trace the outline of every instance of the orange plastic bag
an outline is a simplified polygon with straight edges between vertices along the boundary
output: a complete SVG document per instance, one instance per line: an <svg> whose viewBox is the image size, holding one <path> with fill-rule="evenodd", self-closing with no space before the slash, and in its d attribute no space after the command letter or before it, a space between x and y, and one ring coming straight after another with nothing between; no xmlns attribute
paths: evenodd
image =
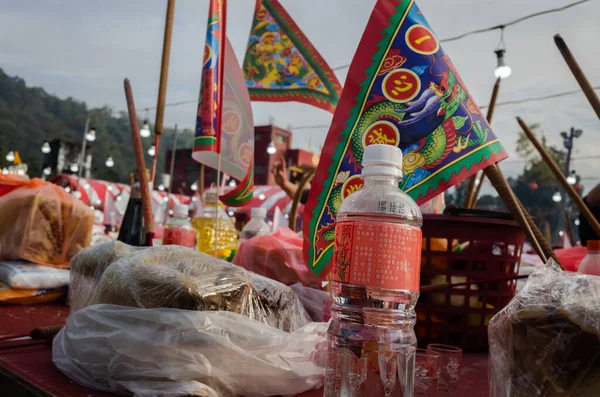
<svg viewBox="0 0 600 397"><path fill-rule="evenodd" d="M24 259L35 263L61 267L67 267L71 257L81 250L89 246L91 241L94 218L93 212L83 203L75 199L59 186L37 179L32 179L28 184L5 195L0 198L0 258L7 260Z"/></svg>
<svg viewBox="0 0 600 397"><path fill-rule="evenodd" d="M11 192L12 191L17 189L28 184L29 184L29 180L21 177L17 177L10 175L0 175L0 197Z"/></svg>
<svg viewBox="0 0 600 397"><path fill-rule="evenodd" d="M303 257L303 239L288 228L280 227L277 231L269 235L258 236L241 243L234 258L233 263L250 271L280 282L287 285L291 285L299 282L308 287L321 288L321 279L308 269Z"/></svg>

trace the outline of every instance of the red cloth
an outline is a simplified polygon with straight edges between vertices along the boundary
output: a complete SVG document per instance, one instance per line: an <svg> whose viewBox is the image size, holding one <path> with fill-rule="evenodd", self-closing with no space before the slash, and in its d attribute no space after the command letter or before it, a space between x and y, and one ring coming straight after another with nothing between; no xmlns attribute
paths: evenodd
<svg viewBox="0 0 600 397"><path fill-rule="evenodd" d="M562 264L565 270L573 272L577 272L581 261L587 255L587 251L586 247L573 247L571 248L561 249L557 249L554 251L557 257Z"/></svg>

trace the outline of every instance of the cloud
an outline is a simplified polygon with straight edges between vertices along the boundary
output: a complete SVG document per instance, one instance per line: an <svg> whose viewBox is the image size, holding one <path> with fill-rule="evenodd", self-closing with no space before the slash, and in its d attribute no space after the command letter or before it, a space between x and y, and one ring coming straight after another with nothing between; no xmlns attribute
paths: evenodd
<svg viewBox="0 0 600 397"><path fill-rule="evenodd" d="M51 1L22 1L0 0L0 66L9 73L23 77L28 84L40 86L61 97L71 96L85 101L91 106L108 105L115 109L125 109L122 81L126 76L131 79L138 109L155 106L158 83L166 2L137 0ZM561 33L593 84L600 84L600 69L596 67L597 39L600 35L597 17L600 13L600 2L590 2L561 13L547 15L506 28L507 59L513 70L513 75L502 83L499 102L576 89L577 85L552 40L554 33ZM376 0L279 0L333 68L350 62ZM582 94L547 101L500 107L496 109L492 126L513 157L518 128L514 117L520 115L529 123L540 122L550 144L562 145L559 133L573 126L584 130L584 135L576 143L577 157L593 154L600 127L600 123ZM519 0L457 0L449 2L422 0L419 4L440 39L473 30L501 24L526 14L568 4L570 0L525 1ZM167 102L195 100L198 96L202 50L204 44L208 1L178 0L176 8ZM499 31L494 31L443 44L479 105L487 105L494 81L495 56L493 52L499 40ZM271 116L280 127L330 124L331 114L299 103L256 103L253 107L257 124L267 123ZM254 0L229 0L228 35L239 59L243 58L254 7ZM167 108L165 122L191 128L195 119L195 104ZM327 128L311 130L298 130L293 137L294 146L306 148L311 138L314 146L325 140ZM576 162L581 174L600 165L596 159ZM517 161L505 166L506 175L514 175L523 169ZM344 82L347 70L335 72ZM600 179L584 181L588 188Z"/></svg>

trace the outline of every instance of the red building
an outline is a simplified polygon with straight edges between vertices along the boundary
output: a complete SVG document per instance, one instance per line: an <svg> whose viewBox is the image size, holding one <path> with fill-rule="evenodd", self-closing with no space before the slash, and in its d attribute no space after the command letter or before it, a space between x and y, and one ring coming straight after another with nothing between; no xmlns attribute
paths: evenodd
<svg viewBox="0 0 600 397"><path fill-rule="evenodd" d="M315 167L318 163L318 156L310 152L300 149L291 149L292 132L272 125L255 127L254 185L273 185L275 182L270 170L282 157L288 166L291 179L295 180L302 170L309 167ZM191 186L200 179L200 164L191 158L192 149L177 149L174 169L173 192L177 193L181 189L184 194L193 194ZM216 182L216 170L205 166L205 188ZM164 172L169 174L171 158L171 151L167 150L166 155ZM276 149L275 154L269 155L267 149L272 141Z"/></svg>

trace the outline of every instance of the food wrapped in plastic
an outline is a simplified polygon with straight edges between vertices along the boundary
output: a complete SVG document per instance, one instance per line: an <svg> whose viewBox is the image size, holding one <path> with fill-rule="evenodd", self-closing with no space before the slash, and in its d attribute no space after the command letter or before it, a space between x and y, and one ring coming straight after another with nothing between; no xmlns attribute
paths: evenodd
<svg viewBox="0 0 600 397"><path fill-rule="evenodd" d="M25 185L5 195L0 198L0 234L1 258L10 260L23 259L36 263L57 266L67 266L71 257L81 250L90 245L94 220L94 214L87 206L80 201L75 199L59 186L34 178Z"/></svg>
<svg viewBox="0 0 600 397"><path fill-rule="evenodd" d="M241 243L233 260L234 263L248 270L279 281L287 285L291 285L299 281L306 286L314 288L320 288L322 280L309 269L303 255L303 239L290 229L286 227L280 227L276 232L266 235L257 236Z"/></svg>
<svg viewBox="0 0 600 397"><path fill-rule="evenodd" d="M103 303L145 308L174 308L200 311L215 310L228 311L244 315L284 331L293 331L308 323L310 319L297 296L290 288L276 281L254 274L227 262L187 248L176 246L164 246L149 248L134 248L116 241L88 249L75 256L71 263L71 306L74 311L86 306Z"/></svg>
<svg viewBox="0 0 600 397"><path fill-rule="evenodd" d="M71 379L86 387L125 394L132 393L139 397L170 396L232 397L237 396L255 397L262 396L291 396L322 386L325 371L327 323L311 323L290 334L238 314L226 312L201 312L173 309L155 309L151 310L111 305L94 305L70 314L65 326L55 338L53 344L53 361L58 368Z"/></svg>
<svg viewBox="0 0 600 397"><path fill-rule="evenodd" d="M560 397L564 396L591 397L600 396L600 277L588 276L561 271L553 261L530 276L526 285L505 308L492 319L489 326L490 366L490 397Z"/></svg>

